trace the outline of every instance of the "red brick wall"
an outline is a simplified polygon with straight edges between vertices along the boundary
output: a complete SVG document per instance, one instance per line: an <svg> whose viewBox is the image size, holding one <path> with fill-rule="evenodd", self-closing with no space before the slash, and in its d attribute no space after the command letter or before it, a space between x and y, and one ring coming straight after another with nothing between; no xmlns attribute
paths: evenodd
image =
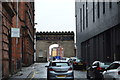
<svg viewBox="0 0 120 80"><path fill-rule="evenodd" d="M5 4L4 6L5 3L1 4L3 5L2 8L2 61L3 65L2 63L3 68L2 66L3 70L3 77L9 77L9 33L11 26L12 28L12 23L10 22L12 18L11 17L8 13L7 10L8 6L7 8Z"/></svg>
<svg viewBox="0 0 120 80"><path fill-rule="evenodd" d="M34 46L34 8L30 2L19 2L18 4L19 6L18 11L19 9L18 22L17 21L16 23L17 19L17 13L16 15L17 7L17 3L15 2L11 3L6 3L2 4L2 13L0 12L2 15L2 42L1 40L2 44L2 60L3 64L2 68L3 72L3 77L7 78L11 74L13 74L19 70L20 70L22 62L21 62L23 58L23 64L24 62L25 66L31 65L33 62ZM20 28L20 34L21 32L20 38L11 38L10 35L11 34L10 31L11 28L17 28L15 27ZM17 24L17 23L18 23L18 27ZM22 55L23 53L23 57ZM9 55L10 54L12 55Z"/></svg>
<svg viewBox="0 0 120 80"><path fill-rule="evenodd" d="M25 14L24 12L22 18L25 19L26 19L25 22L25 30L23 34L24 36L24 40L23 38L24 44L24 59L23 64L24 62L25 66L31 65L33 62L33 58L34 54L33 56L34 52L34 20L33 13L34 15L34 10L33 9L35 8L32 8L32 4L29 3L31 2L27 2L25 3L21 3L21 5L25 5L24 8L22 7L25 11L24 10Z"/></svg>

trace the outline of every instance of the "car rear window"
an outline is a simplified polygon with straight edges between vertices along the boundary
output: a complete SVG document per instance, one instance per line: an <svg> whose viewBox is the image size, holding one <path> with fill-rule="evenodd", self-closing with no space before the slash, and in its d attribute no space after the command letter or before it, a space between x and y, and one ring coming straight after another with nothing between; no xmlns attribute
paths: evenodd
<svg viewBox="0 0 120 80"><path fill-rule="evenodd" d="M59 67L64 66L69 66L69 63L65 62L55 62L51 64L53 65L51 66L59 66L57 67L61 66Z"/></svg>

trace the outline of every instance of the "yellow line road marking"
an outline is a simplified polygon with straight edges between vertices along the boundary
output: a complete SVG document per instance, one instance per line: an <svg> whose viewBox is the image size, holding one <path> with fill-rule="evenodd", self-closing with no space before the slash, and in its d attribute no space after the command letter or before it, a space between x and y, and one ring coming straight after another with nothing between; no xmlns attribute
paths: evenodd
<svg viewBox="0 0 120 80"><path fill-rule="evenodd" d="M34 78L35 74L35 71L30 79L31 80Z"/></svg>

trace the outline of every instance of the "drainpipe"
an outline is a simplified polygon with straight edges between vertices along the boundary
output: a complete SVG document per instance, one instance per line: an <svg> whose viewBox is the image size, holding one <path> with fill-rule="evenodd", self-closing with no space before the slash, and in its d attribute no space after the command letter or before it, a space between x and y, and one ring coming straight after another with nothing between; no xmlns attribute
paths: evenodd
<svg viewBox="0 0 120 80"><path fill-rule="evenodd" d="M17 9L16 20L16 28L18 28L18 0L17 1ZM18 39L16 39L16 46L18 43Z"/></svg>

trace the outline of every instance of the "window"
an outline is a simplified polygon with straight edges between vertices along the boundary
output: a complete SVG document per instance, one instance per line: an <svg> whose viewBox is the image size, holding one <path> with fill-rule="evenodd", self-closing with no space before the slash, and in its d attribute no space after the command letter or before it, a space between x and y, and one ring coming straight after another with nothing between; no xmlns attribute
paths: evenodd
<svg viewBox="0 0 120 80"><path fill-rule="evenodd" d="M120 64L116 63L113 64L109 66L111 67L107 68L110 70L111 69L118 69L116 68L120 67Z"/></svg>
<svg viewBox="0 0 120 80"><path fill-rule="evenodd" d="M51 64L53 65L51 66L61 66L59 67L64 66L69 66L69 63L65 62L55 62Z"/></svg>
<svg viewBox="0 0 120 80"><path fill-rule="evenodd" d="M95 2L93 0L93 22L95 22Z"/></svg>
<svg viewBox="0 0 120 80"><path fill-rule="evenodd" d="M98 4L97 9L98 7L97 11L98 9L98 19L100 16L100 7L99 0L98 0Z"/></svg>
<svg viewBox="0 0 120 80"><path fill-rule="evenodd" d="M84 14L84 8L85 10L84 5L83 3L83 31L85 28L85 24L84 21L85 23Z"/></svg>
<svg viewBox="0 0 120 80"><path fill-rule="evenodd" d="M86 0L86 29L88 26L88 4Z"/></svg>
<svg viewBox="0 0 120 80"><path fill-rule="evenodd" d="M112 8L112 4L111 0L110 0L109 4L109 8Z"/></svg>
<svg viewBox="0 0 120 80"><path fill-rule="evenodd" d="M82 9L80 7L80 21L81 31L82 33Z"/></svg>
<svg viewBox="0 0 120 80"><path fill-rule="evenodd" d="M41 50L39 50L39 57L43 57L43 51Z"/></svg>
<svg viewBox="0 0 120 80"><path fill-rule="evenodd" d="M77 15L75 16L76 20L76 27L78 27L77 24Z"/></svg>
<svg viewBox="0 0 120 80"><path fill-rule="evenodd" d="M103 14L105 14L105 2L103 2Z"/></svg>

